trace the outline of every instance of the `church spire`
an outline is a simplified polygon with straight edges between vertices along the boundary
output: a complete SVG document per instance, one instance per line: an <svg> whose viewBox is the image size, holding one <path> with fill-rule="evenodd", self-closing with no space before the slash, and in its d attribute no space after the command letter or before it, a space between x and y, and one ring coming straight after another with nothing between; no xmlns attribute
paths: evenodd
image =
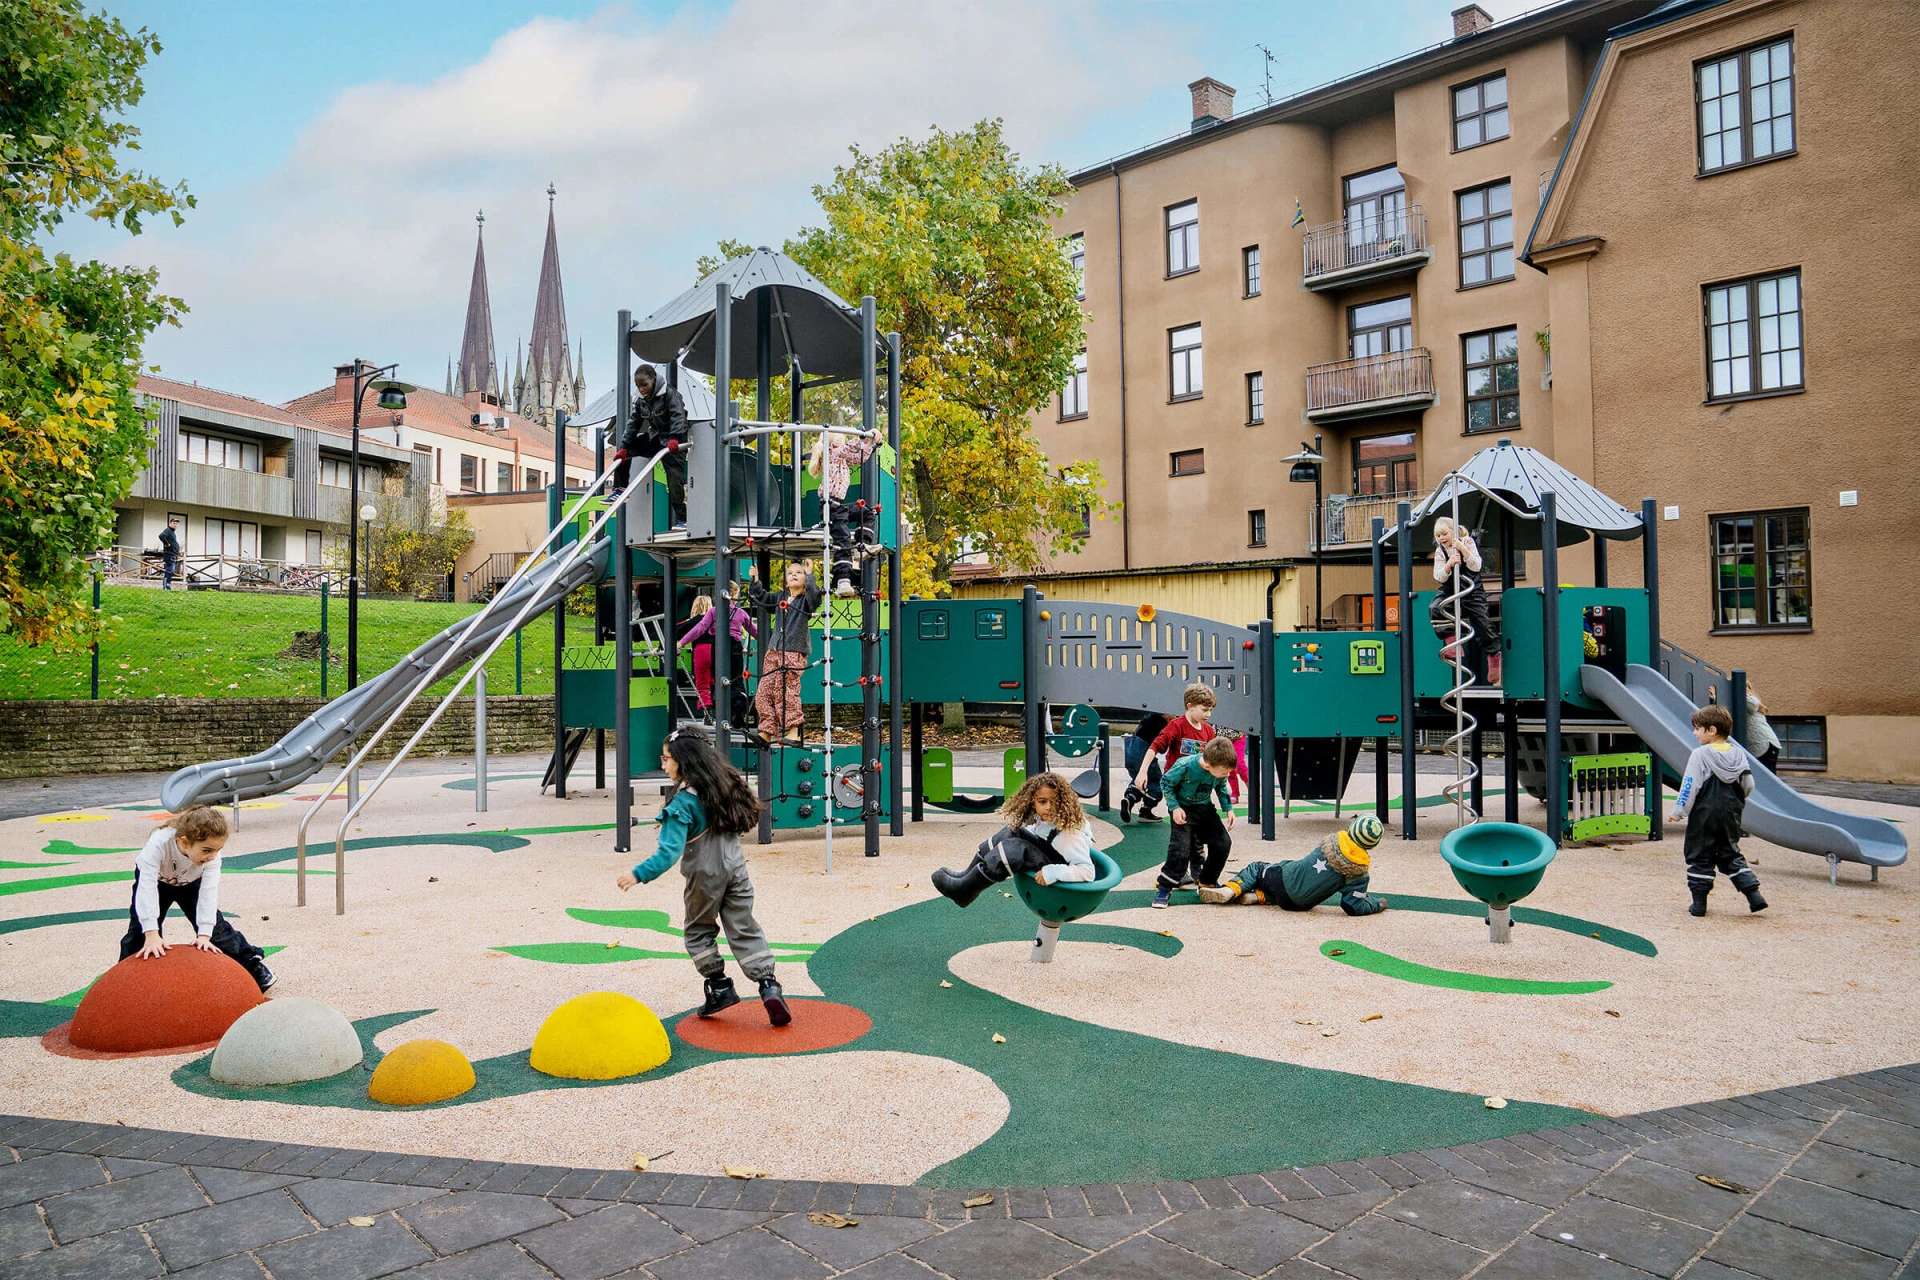
<svg viewBox="0 0 1920 1280"><path fill-rule="evenodd" d="M546 191L549 197L549 217L537 291L535 312L525 371L525 390L521 392L523 414L551 427L554 409L563 408L576 413L580 407L572 372L557 242L557 233L554 209L555 188L550 184Z"/></svg>
<svg viewBox="0 0 1920 1280"><path fill-rule="evenodd" d="M476 215L476 252L454 394L463 395L471 391L490 392L496 383L496 366L493 330L484 253L484 211Z"/></svg>

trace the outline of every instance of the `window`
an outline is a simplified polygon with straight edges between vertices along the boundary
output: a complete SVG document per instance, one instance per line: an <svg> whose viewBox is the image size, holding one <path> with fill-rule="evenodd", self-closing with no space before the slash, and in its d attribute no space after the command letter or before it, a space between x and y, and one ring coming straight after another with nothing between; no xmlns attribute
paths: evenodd
<svg viewBox="0 0 1920 1280"><path fill-rule="evenodd" d="M257 523L208 518L202 520L202 549L205 554L248 559L258 558L258 527Z"/></svg>
<svg viewBox="0 0 1920 1280"><path fill-rule="evenodd" d="M1460 281L1463 288L1514 278L1514 227L1510 181L1502 181L1461 193L1457 196L1461 261Z"/></svg>
<svg viewBox="0 0 1920 1280"><path fill-rule="evenodd" d="M1798 270L1706 288L1705 311L1710 399L1798 389L1804 387Z"/></svg>
<svg viewBox="0 0 1920 1280"><path fill-rule="evenodd" d="M1263 547L1267 545L1267 528L1266 513L1264 509L1256 509L1248 511L1248 545L1252 547Z"/></svg>
<svg viewBox="0 0 1920 1280"><path fill-rule="evenodd" d="M544 475L540 470L528 467L525 471L524 488L529 491L538 490L545 487Z"/></svg>
<svg viewBox="0 0 1920 1280"><path fill-rule="evenodd" d="M332 487L351 488L352 469L350 460L323 457L320 461L318 483ZM360 486L362 492L377 492L382 488L378 469L370 465L362 464Z"/></svg>
<svg viewBox="0 0 1920 1280"><path fill-rule="evenodd" d="M1811 581L1808 508L1717 515L1710 518L1713 546L1714 628L1810 628Z"/></svg>
<svg viewBox="0 0 1920 1280"><path fill-rule="evenodd" d="M1403 179L1395 164L1348 178L1343 181L1344 219L1346 227L1347 265L1363 264L1380 257L1394 256L1403 249L1393 242L1403 241L1407 230L1407 198Z"/></svg>
<svg viewBox="0 0 1920 1280"><path fill-rule="evenodd" d="M434 466L433 475L435 484L443 484L443 450L436 447L434 451Z"/></svg>
<svg viewBox="0 0 1920 1280"><path fill-rule="evenodd" d="M1085 285L1085 256L1084 235L1076 234L1068 240L1068 264L1075 275L1076 283L1076 298L1084 302L1086 296Z"/></svg>
<svg viewBox="0 0 1920 1280"><path fill-rule="evenodd" d="M1827 766L1827 738L1825 717L1786 717L1769 714L1769 721L1781 743L1781 753L1777 764L1782 769L1824 770Z"/></svg>
<svg viewBox="0 0 1920 1280"><path fill-rule="evenodd" d="M1171 474L1175 477L1204 474L1204 449L1174 452L1171 456Z"/></svg>
<svg viewBox="0 0 1920 1280"><path fill-rule="evenodd" d="M1411 347L1411 296L1402 296L1349 308L1350 357L1359 358L1406 350Z"/></svg>
<svg viewBox="0 0 1920 1280"><path fill-rule="evenodd" d="M510 492L514 490L514 466L509 462L496 462L496 492Z"/></svg>
<svg viewBox="0 0 1920 1280"><path fill-rule="evenodd" d="M1243 248L1243 296L1249 298L1257 296L1261 293L1261 263L1259 245Z"/></svg>
<svg viewBox="0 0 1920 1280"><path fill-rule="evenodd" d="M1503 72L1473 83L1453 88L1452 93L1454 150L1459 151L1508 137L1510 132L1506 73Z"/></svg>
<svg viewBox="0 0 1920 1280"><path fill-rule="evenodd" d="M479 487L478 471L479 465L479 460L473 456L462 454L460 458L460 485L462 490L469 491L477 491Z"/></svg>
<svg viewBox="0 0 1920 1280"><path fill-rule="evenodd" d="M1167 208L1166 213L1167 241L1167 273L1169 277L1199 270L1199 203L1195 200Z"/></svg>
<svg viewBox="0 0 1920 1280"><path fill-rule="evenodd" d="M256 442L243 441L184 430L177 432L177 460L218 467L257 472L262 471L261 446Z"/></svg>
<svg viewBox="0 0 1920 1280"><path fill-rule="evenodd" d="M1470 432L1517 427L1520 422L1518 399L1519 366L1517 328L1507 328L1464 336L1464 346L1467 401L1466 430Z"/></svg>
<svg viewBox="0 0 1920 1280"><path fill-rule="evenodd" d="M1792 43L1790 38L1695 65L1699 136L1699 171L1703 174L1792 153L1795 148L1793 112Z"/></svg>
<svg viewBox="0 0 1920 1280"><path fill-rule="evenodd" d="M1247 389L1247 425L1257 425L1264 423L1264 381L1262 372L1253 372L1246 375Z"/></svg>
<svg viewBox="0 0 1920 1280"><path fill-rule="evenodd" d="M1063 388L1060 399L1060 416L1062 420L1083 417L1087 415L1087 353L1083 350L1075 354L1072 374Z"/></svg>
<svg viewBox="0 0 1920 1280"><path fill-rule="evenodd" d="M1170 398L1175 400L1196 398L1203 394L1202 343L1202 325L1197 324L1169 331L1170 345Z"/></svg>
<svg viewBox="0 0 1920 1280"><path fill-rule="evenodd" d="M1410 494L1417 490L1415 437L1412 431L1358 439L1353 442L1353 493L1363 496L1380 496Z"/></svg>
<svg viewBox="0 0 1920 1280"><path fill-rule="evenodd" d="M305 551L304 563L308 565L317 566L323 563L323 536L320 530L307 530L304 537Z"/></svg>

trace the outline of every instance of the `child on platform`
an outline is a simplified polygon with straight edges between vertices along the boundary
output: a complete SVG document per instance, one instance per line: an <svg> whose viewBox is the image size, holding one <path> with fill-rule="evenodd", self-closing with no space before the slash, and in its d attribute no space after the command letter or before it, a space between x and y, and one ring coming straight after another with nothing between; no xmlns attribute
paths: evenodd
<svg viewBox="0 0 1920 1280"><path fill-rule="evenodd" d="M1375 815L1357 815L1345 830L1329 835L1308 858L1274 863L1250 862L1217 888L1203 887L1198 890L1201 901L1214 904L1241 903L1277 905L1288 911L1306 911L1334 899L1349 916L1371 915L1388 909L1385 899L1369 896L1370 853L1383 836L1383 825Z"/></svg>
<svg viewBox="0 0 1920 1280"><path fill-rule="evenodd" d="M1042 884L1090 881L1096 879L1091 828L1075 792L1061 773L1045 772L1030 778L998 811L1007 825L980 845L971 864L958 875L942 867L931 876L936 889L960 907L969 906L989 885L1001 882L1020 872L1029 872Z"/></svg>
<svg viewBox="0 0 1920 1280"><path fill-rule="evenodd" d="M706 1019L740 1002L717 946L718 931L724 927L732 953L749 979L755 980L772 1026L786 1026L791 1020L766 936L753 915L753 890L738 836L757 827L760 806L747 779L722 758L712 741L700 728L688 727L670 733L661 751L661 764L674 788L657 821L662 824L656 853L616 880L621 891L654 880L678 862L685 878L683 942L704 983L704 1000L698 1015Z"/></svg>
<svg viewBox="0 0 1920 1280"><path fill-rule="evenodd" d="M830 532L833 555L834 595L848 599L858 594L853 581L856 538L863 549L875 543L876 509L857 501L849 502L851 468L863 465L875 450L879 439L844 431L827 430L820 434L809 462L809 473L822 482L831 500Z"/></svg>
<svg viewBox="0 0 1920 1280"><path fill-rule="evenodd" d="M1162 787L1168 801L1171 823L1167 858L1157 879L1152 907L1168 908L1172 890L1195 881L1202 887L1216 886L1232 846L1229 832L1236 820L1226 781L1237 763L1233 744L1224 738L1208 739L1198 754L1183 757L1162 776Z"/></svg>
<svg viewBox="0 0 1920 1280"><path fill-rule="evenodd" d="M1674 820L1687 820L1684 849L1691 900L1689 915L1703 917L1718 872L1728 875L1734 887L1745 895L1751 912L1763 911L1768 905L1760 892L1758 879L1739 851L1745 802L1753 787L1749 756L1743 747L1731 741L1732 717L1725 708L1713 704L1695 711L1691 719L1698 746L1690 755L1673 814Z"/></svg>
<svg viewBox="0 0 1920 1280"><path fill-rule="evenodd" d="M229 838L228 822L219 810L206 806L189 807L154 831L136 858L129 927L120 945L120 960L136 955L143 959L160 957L169 949L162 938L163 921L169 907L176 904L194 924L196 949L224 953L248 971L263 993L275 983L275 976L264 962L264 953L233 928L217 909L221 851Z"/></svg>

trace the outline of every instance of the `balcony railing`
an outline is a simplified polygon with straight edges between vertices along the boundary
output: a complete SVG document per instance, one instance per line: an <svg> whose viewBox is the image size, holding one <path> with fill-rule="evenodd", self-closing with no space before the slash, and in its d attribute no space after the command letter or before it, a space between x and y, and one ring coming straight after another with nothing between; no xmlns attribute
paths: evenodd
<svg viewBox="0 0 1920 1280"><path fill-rule="evenodd" d="M1401 351L1309 366L1307 370L1306 409L1310 420L1321 421L1362 417L1432 404L1435 395L1430 352L1422 346Z"/></svg>
<svg viewBox="0 0 1920 1280"><path fill-rule="evenodd" d="M1398 503L1407 502L1416 506L1427 495L1423 491L1396 494L1368 495L1336 495L1329 497L1321 508L1309 511L1308 550L1323 550L1349 546L1366 546L1370 537L1371 519L1380 517L1389 529L1394 525Z"/></svg>
<svg viewBox="0 0 1920 1280"><path fill-rule="evenodd" d="M1303 283L1310 289L1330 288L1418 269L1432 257L1423 209L1416 203L1405 210L1369 218L1356 218L1309 228L1303 238Z"/></svg>

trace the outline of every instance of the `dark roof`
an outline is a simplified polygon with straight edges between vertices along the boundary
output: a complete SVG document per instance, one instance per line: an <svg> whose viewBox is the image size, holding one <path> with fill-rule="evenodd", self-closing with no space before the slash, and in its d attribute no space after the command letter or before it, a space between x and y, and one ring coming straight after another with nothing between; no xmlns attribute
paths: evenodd
<svg viewBox="0 0 1920 1280"><path fill-rule="evenodd" d="M757 291L772 292L771 345L775 372L785 373L789 354L797 358L806 376L857 377L862 371L860 314L792 259L765 247L727 262L684 293L636 324L630 342L635 354L662 366L684 350L683 366L710 375L715 369L714 317L716 284L727 283L731 291L731 366L735 377L752 376L757 363Z"/></svg>
<svg viewBox="0 0 1920 1280"><path fill-rule="evenodd" d="M1085 168L1069 176L1075 186L1099 179L1115 168L1128 168L1220 137L1238 130L1281 122L1332 125L1391 109L1395 90L1443 74L1455 67L1476 63L1551 36L1567 34L1596 41L1623 20L1640 17L1654 8L1654 0L1564 0L1542 6L1467 35L1455 37L1234 116L1231 120L1180 133Z"/></svg>
<svg viewBox="0 0 1920 1280"><path fill-rule="evenodd" d="M556 225L550 191L549 217L538 283L526 373L529 383L536 387L542 384L557 385L572 378L564 299L558 255Z"/></svg>
<svg viewBox="0 0 1920 1280"><path fill-rule="evenodd" d="M711 379L689 369L683 363L677 383L689 421L713 421L715 400ZM615 412L615 389L611 389L595 399L569 421L588 426L611 420ZM657 363L652 365L663 380L666 375L666 365Z"/></svg>
<svg viewBox="0 0 1920 1280"><path fill-rule="evenodd" d="M1416 551L1432 549L1432 526L1437 519L1452 513L1456 496L1461 523L1468 529L1490 529L1501 506L1484 492L1490 489L1522 512L1537 517L1543 492L1552 491L1556 497L1557 544L1568 545L1585 541L1592 535L1623 541L1641 534L1641 518L1538 450L1505 442L1478 452L1440 482L1411 512ZM1514 547L1538 550L1542 544L1540 522L1535 518L1515 521Z"/></svg>

